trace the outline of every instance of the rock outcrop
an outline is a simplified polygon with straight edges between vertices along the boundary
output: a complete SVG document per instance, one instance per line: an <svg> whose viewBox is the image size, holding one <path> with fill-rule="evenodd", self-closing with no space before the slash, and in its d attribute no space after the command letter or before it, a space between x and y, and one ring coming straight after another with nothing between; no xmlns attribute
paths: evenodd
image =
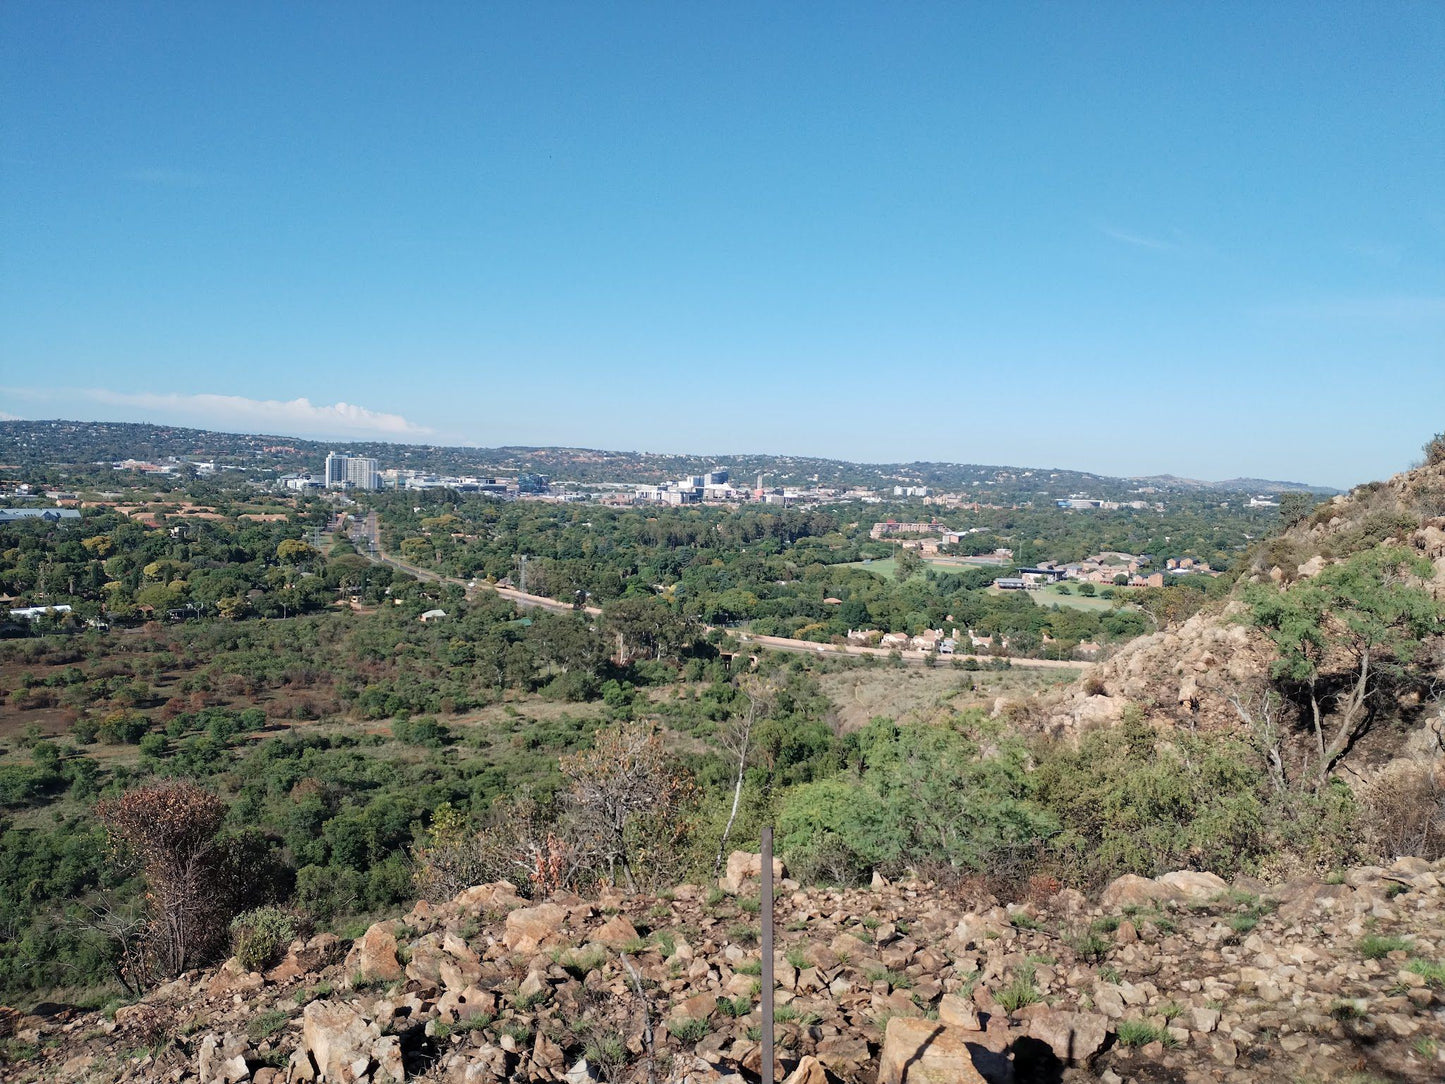
<svg viewBox="0 0 1445 1084"><path fill-rule="evenodd" d="M1065 1080L1294 1081L1367 1071L1392 1080L1439 1080L1445 1069L1445 864L1404 858L1388 868L1354 869L1336 884L1303 879L1272 887L1190 871L1114 882L1094 907L1072 890L1005 906L990 898L964 901L928 882L880 883L869 889L803 890L785 881L776 916L778 1078L794 1083ZM745 1084L758 1074L760 1012L756 898L689 886L658 896L521 900L511 885L487 885L370 928L340 964L340 944L297 943L290 956L319 962L318 970L190 972L113 1015L61 1011L28 1017L2 1010L0 1084L169 1081L175 1084L426 1081L466 1083L643 1081L651 1070L666 1084ZM393 958L403 973L386 980L375 972Z"/></svg>

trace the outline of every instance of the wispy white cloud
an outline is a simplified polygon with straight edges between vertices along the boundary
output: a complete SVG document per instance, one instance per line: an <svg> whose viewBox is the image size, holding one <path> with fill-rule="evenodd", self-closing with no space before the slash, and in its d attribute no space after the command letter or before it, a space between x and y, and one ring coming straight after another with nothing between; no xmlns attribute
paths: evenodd
<svg viewBox="0 0 1445 1084"><path fill-rule="evenodd" d="M314 404L304 397L291 400L262 400L238 396L206 393L120 392L101 388L69 389L4 388L0 390L9 399L61 406L79 401L107 407L137 419L192 423L245 431L327 435L373 436L380 439L428 435L432 430L414 423L399 414L376 411L352 403Z"/></svg>
<svg viewBox="0 0 1445 1084"><path fill-rule="evenodd" d="M1177 236L1171 241L1116 227L1106 223L1099 223L1096 228L1106 237L1126 245L1161 252L1174 252L1183 251L1184 247L1183 239Z"/></svg>

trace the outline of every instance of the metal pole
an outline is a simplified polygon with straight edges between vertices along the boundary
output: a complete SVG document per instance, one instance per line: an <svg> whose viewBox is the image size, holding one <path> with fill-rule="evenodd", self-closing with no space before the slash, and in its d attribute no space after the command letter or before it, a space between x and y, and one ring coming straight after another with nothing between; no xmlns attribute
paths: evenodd
<svg viewBox="0 0 1445 1084"><path fill-rule="evenodd" d="M773 828L765 825L761 830L761 922L762 1044L761 1077L763 1084L774 1084L774 965L773 874Z"/></svg>

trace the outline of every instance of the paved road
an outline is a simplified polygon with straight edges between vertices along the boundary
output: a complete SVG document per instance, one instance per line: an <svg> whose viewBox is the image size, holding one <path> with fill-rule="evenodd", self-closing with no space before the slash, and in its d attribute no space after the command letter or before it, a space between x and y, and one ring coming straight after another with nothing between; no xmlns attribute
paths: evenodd
<svg viewBox="0 0 1445 1084"><path fill-rule="evenodd" d="M353 539L359 550L375 561L386 564L426 581L451 583L460 586L470 595L482 590L490 591L513 602L523 609L535 608L560 613L574 612L575 606L557 600L487 583L477 580L466 581L459 578L445 576L387 555L381 545L377 512L371 511L364 521L358 521L353 531ZM582 611L591 616L601 616L602 610L595 606L585 606Z"/></svg>
<svg viewBox="0 0 1445 1084"><path fill-rule="evenodd" d="M553 599L485 583L444 576L386 555L380 545L379 525L376 512L372 512L353 529L353 538L361 552L369 554L372 558L424 580L454 583L472 593L478 590L490 590L524 608L537 608L559 613L575 611L573 606ZM821 644L809 641L741 632L736 634L741 643L758 645L774 650L821 656L875 657L888 658L892 650L851 645ZM1025 658L1008 658L1014 668L1079 670L1085 663ZM906 663L924 666L928 652L903 651L899 653ZM954 655L958 660L975 659L981 666L997 662L994 656ZM592 616L601 616L602 609L588 605L583 611Z"/></svg>

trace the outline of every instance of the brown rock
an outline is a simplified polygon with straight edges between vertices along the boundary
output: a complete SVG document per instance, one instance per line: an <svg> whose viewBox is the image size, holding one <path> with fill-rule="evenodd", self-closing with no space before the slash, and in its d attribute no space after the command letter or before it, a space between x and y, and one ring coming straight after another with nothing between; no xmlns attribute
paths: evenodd
<svg viewBox="0 0 1445 1084"><path fill-rule="evenodd" d="M806 1055L800 1059L796 1068L786 1079L785 1084L830 1084L829 1075L822 1063L812 1056Z"/></svg>
<svg viewBox="0 0 1445 1084"><path fill-rule="evenodd" d="M617 915L610 919L591 935L591 940L607 946L617 948L639 940L639 936L635 927L625 916Z"/></svg>
<svg viewBox="0 0 1445 1084"><path fill-rule="evenodd" d="M710 993L704 992L690 997L674 1006L671 1011L670 1018L675 1020L682 1019L702 1020L708 1018L717 1009L717 998Z"/></svg>
<svg viewBox="0 0 1445 1084"><path fill-rule="evenodd" d="M1100 899L1100 906L1107 911L1114 911L1133 906L1145 906L1158 900L1171 897L1171 890L1153 880L1132 874L1125 874L1114 881L1106 888Z"/></svg>
<svg viewBox="0 0 1445 1084"><path fill-rule="evenodd" d="M845 1077L849 1077L871 1057L867 1041L855 1036L835 1035L819 1041L815 1051L817 1058L827 1067Z"/></svg>
<svg viewBox="0 0 1445 1084"><path fill-rule="evenodd" d="M969 1043L970 1033L935 1022L913 1018L893 1017L887 1024L879 1066L878 1084L984 1084L984 1079L975 1066Z"/></svg>
<svg viewBox="0 0 1445 1084"><path fill-rule="evenodd" d="M952 994L943 996L939 1003L939 1021L946 1025L969 1031L982 1031L978 1010L972 1003Z"/></svg>
<svg viewBox="0 0 1445 1084"><path fill-rule="evenodd" d="M1177 871L1164 874L1157 879L1157 883L1170 889L1176 898L1189 902L1206 902L1215 899L1228 891L1228 885L1223 879L1212 873L1192 871Z"/></svg>
<svg viewBox="0 0 1445 1084"><path fill-rule="evenodd" d="M502 881L475 886L464 890L455 897L451 904L459 911L476 913L486 910L507 907L520 902L515 886L508 882Z"/></svg>
<svg viewBox="0 0 1445 1084"><path fill-rule="evenodd" d="M1100 1014L1048 1010L1034 1014L1027 1019L1026 1030L1029 1035L1048 1044L1060 1061L1079 1063L1084 1061L1102 1048L1108 1033L1108 1019Z"/></svg>
<svg viewBox="0 0 1445 1084"><path fill-rule="evenodd" d="M373 1048L381 1038L380 1029L375 1023L369 1022L351 1005L337 1001L328 1000L309 1002L303 1013L303 1048L311 1055L318 1072L318 1079L329 1082L352 1081L359 1075L352 1070L358 1061L370 1066Z"/></svg>
<svg viewBox="0 0 1445 1084"><path fill-rule="evenodd" d="M761 875L761 854L736 851L729 856L724 876L719 881L720 887L731 893L738 893L748 879L758 879ZM785 877L785 868L781 860L775 856L773 860L773 875L776 880Z"/></svg>
<svg viewBox="0 0 1445 1084"><path fill-rule="evenodd" d="M550 901L535 906L511 911L507 916L503 941L507 948L516 954L528 954L536 951L539 946L558 939L567 915L566 909Z"/></svg>
<svg viewBox="0 0 1445 1084"><path fill-rule="evenodd" d="M544 1069L553 1070L561 1069L564 1065L564 1052L557 1044L547 1037L545 1031L538 1030L534 1044L532 1059L534 1064Z"/></svg>
<svg viewBox="0 0 1445 1084"><path fill-rule="evenodd" d="M372 925L353 945L345 960L345 969L348 975L388 981L403 978L404 972L397 956L397 946L393 922L379 922Z"/></svg>

